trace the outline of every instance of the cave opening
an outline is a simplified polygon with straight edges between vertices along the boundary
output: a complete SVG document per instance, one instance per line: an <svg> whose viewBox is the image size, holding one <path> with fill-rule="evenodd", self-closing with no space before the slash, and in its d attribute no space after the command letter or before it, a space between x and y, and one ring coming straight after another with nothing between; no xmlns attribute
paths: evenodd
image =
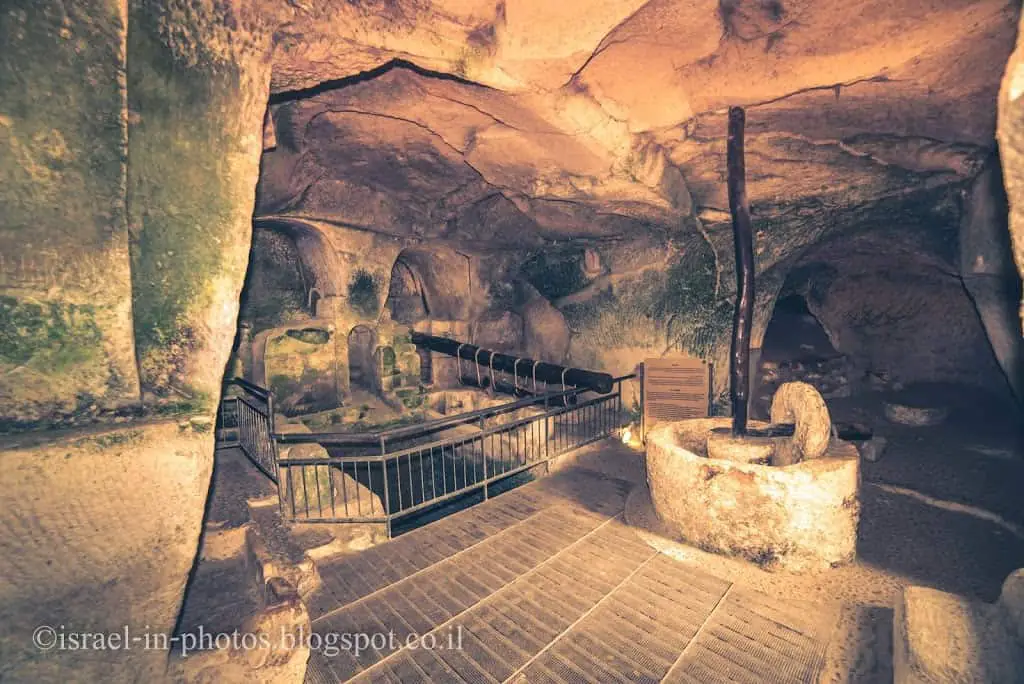
<svg viewBox="0 0 1024 684"><path fill-rule="evenodd" d="M799 294L789 294L778 299L774 307L772 316L765 330L761 348L761 360L778 362L797 361L804 359L817 360L832 358L838 354L822 324L810 310L804 296Z"/></svg>

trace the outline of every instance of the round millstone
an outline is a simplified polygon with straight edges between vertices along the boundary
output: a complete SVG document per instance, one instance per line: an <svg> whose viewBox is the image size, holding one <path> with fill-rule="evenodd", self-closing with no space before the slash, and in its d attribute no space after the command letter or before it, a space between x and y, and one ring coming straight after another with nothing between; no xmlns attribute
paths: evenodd
<svg viewBox="0 0 1024 684"><path fill-rule="evenodd" d="M802 459L813 459L821 457L828 448L831 438L831 421L828 409L820 393L811 385L800 381L782 384L772 399L770 418L773 424L795 424L794 433L790 443Z"/></svg>

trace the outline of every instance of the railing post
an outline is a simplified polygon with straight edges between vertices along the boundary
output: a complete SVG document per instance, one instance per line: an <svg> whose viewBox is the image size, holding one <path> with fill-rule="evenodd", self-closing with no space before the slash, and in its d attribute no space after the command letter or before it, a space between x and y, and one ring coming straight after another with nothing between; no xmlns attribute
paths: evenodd
<svg viewBox="0 0 1024 684"><path fill-rule="evenodd" d="M388 469L388 460L385 458L386 454L385 435L380 435L379 439L382 459L382 474L384 494L384 510L386 535L389 540L392 535L392 522L390 508L390 503Z"/></svg>
<svg viewBox="0 0 1024 684"><path fill-rule="evenodd" d="M615 426L614 431L617 434L622 427L623 418L622 415L623 410L622 407L621 383L620 381L615 399L616 413L614 422Z"/></svg>
<svg viewBox="0 0 1024 684"><path fill-rule="evenodd" d="M268 438L275 482L279 481L278 451L275 437L276 431L273 395L268 388L267 393L267 406L268 418L267 422L268 428ZM279 502L280 500L280 485L279 487Z"/></svg>
<svg viewBox="0 0 1024 684"><path fill-rule="evenodd" d="M544 441L544 446L545 460L550 459L550 446L549 442L550 440L549 425L550 417L545 410L544 419L544 432L545 436Z"/></svg>
<svg viewBox="0 0 1024 684"><path fill-rule="evenodd" d="M639 363L639 397L640 419L640 439L641 443L646 444L646 413L645 404L646 400L645 393L645 375L646 369L644 363Z"/></svg>
<svg viewBox="0 0 1024 684"><path fill-rule="evenodd" d="M485 429L485 423L484 418L482 415L479 420L479 425L481 432L480 440L481 450L481 455L483 474L483 486L484 500L488 500L489 494L487 480L488 478L487 457L485 445L485 439L483 432Z"/></svg>

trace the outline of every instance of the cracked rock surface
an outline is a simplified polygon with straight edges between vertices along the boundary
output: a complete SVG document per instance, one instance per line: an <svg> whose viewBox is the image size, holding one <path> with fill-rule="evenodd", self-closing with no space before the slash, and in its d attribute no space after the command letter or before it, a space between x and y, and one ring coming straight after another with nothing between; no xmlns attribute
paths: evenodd
<svg viewBox="0 0 1024 684"><path fill-rule="evenodd" d="M822 295L815 310L832 336L855 341L840 352L861 356L864 365L918 380L967 380L1006 388L1002 375L1019 366L1019 348L999 342L994 357L985 335L1005 338L1002 309L1014 310L1013 284L988 288L1004 292L979 322L961 280L960 225L976 214L1005 234L1005 209L969 212L978 202L999 203L970 191L983 171L994 167L995 105L1004 67L1013 47L1018 9L1006 2L871 2L608 0L579 7L571 3L513 2L289 2L291 19L275 32L270 107L257 209L258 217L315 222L338 250L354 254L352 230L407 241L444 241L469 254L501 253L491 279L526 280L563 312L572 336L571 362L625 371L643 357L675 349L725 362L733 267L732 240L725 181L726 112L733 104L747 108L746 156L748 188L756 234L758 298L753 340L758 345L780 290L840 292L831 281L864 271L846 253L896 254L869 274L874 284L853 304ZM872 352L861 330L879 311L905 349ZM914 299L934 297L926 312L900 318L902 281L886 269L912 273ZM598 269L590 273L570 241L597 254ZM498 318L509 308L493 296L476 308ZM542 250L550 277L532 278L528 267ZM956 340L945 340L939 308L947 312ZM940 360L963 339L963 354ZM982 358L956 370L961 356Z"/></svg>

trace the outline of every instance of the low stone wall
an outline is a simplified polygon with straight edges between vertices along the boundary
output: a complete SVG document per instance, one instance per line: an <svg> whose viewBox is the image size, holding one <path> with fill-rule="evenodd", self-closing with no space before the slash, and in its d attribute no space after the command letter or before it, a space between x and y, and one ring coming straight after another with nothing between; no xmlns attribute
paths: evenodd
<svg viewBox="0 0 1024 684"><path fill-rule="evenodd" d="M708 418L660 425L649 433L647 440L647 476L654 508L660 519L685 541L708 551L744 557L768 569L803 571L828 568L854 559L859 517L859 458L855 446L834 439L824 457L780 467L706 458L706 441L711 429L730 426L730 418Z"/></svg>
<svg viewBox="0 0 1024 684"><path fill-rule="evenodd" d="M173 629L198 544L214 452L212 422L206 418L133 425L114 430L81 432L45 441L30 434L3 445L0 474L0 656L5 676L17 681L160 681L168 656L158 641ZM49 626L56 631L41 635L51 641L72 633L124 634L141 639L120 648L91 641L89 647L75 648L70 641L33 645L33 631Z"/></svg>

